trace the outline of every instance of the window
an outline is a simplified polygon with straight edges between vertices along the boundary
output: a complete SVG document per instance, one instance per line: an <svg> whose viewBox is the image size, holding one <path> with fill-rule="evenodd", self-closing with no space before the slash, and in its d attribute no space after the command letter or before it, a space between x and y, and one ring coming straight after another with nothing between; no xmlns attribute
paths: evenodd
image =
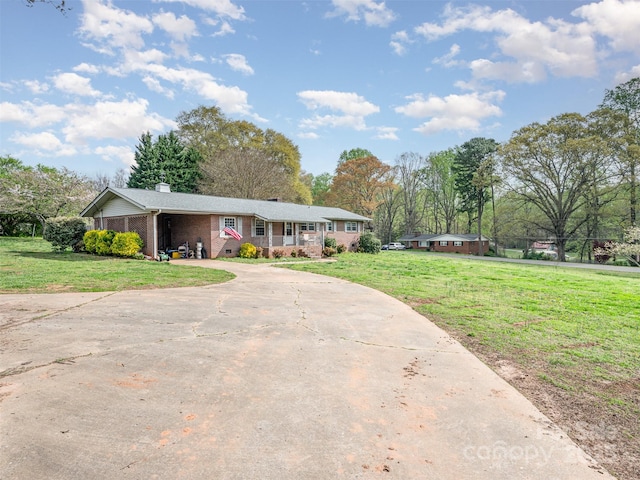
<svg viewBox="0 0 640 480"><path fill-rule="evenodd" d="M454 246L458 247L463 246L463 242L461 241L454 241Z"/></svg>
<svg viewBox="0 0 640 480"><path fill-rule="evenodd" d="M334 231L334 226L333 222L327 222L326 225L326 230L327 232L331 232Z"/></svg>
<svg viewBox="0 0 640 480"><path fill-rule="evenodd" d="M448 246L448 241L439 241L439 245L442 246Z"/></svg>
<svg viewBox="0 0 640 480"><path fill-rule="evenodd" d="M300 228L300 231L315 231L315 223L301 223L299 224Z"/></svg>
<svg viewBox="0 0 640 480"><path fill-rule="evenodd" d="M421 241L423 240L419 241L419 247L429 247L430 242L428 241Z"/></svg>
<svg viewBox="0 0 640 480"><path fill-rule="evenodd" d="M358 223L356 222L345 222L345 231L348 232L358 232Z"/></svg>
<svg viewBox="0 0 640 480"><path fill-rule="evenodd" d="M265 234L265 221L260 219L255 219L254 222L254 236L264 236Z"/></svg>
<svg viewBox="0 0 640 480"><path fill-rule="evenodd" d="M231 236L223 232L224 228L229 227L235 230L242 235L242 229L241 218L231 217L220 217L220 237L226 238Z"/></svg>

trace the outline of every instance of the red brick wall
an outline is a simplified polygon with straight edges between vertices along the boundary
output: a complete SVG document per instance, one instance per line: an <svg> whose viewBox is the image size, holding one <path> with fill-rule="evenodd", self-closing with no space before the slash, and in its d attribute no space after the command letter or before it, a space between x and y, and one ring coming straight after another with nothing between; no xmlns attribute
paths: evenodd
<svg viewBox="0 0 640 480"><path fill-rule="evenodd" d="M464 241L462 246L454 246L454 241L448 241L448 246L441 246L437 241L432 243L432 251L438 252L449 253L476 254L478 251L478 246L477 242L473 241ZM487 253L489 249L489 245L487 241L483 241L483 255Z"/></svg>

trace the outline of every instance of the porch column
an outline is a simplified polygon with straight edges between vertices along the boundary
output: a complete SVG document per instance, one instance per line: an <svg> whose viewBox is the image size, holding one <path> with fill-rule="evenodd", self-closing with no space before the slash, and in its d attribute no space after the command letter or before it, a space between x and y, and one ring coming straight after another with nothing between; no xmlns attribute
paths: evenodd
<svg viewBox="0 0 640 480"><path fill-rule="evenodd" d="M271 248L272 246L272 240L273 232L272 223L270 222L268 222L268 247Z"/></svg>

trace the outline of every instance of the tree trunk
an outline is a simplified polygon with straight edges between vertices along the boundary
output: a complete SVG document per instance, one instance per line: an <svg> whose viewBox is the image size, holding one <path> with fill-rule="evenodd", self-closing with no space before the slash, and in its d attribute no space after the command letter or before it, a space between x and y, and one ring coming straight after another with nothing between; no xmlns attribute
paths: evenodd
<svg viewBox="0 0 640 480"><path fill-rule="evenodd" d="M482 219L483 209L482 202L478 201L478 225L478 229L477 227L478 233L478 251L477 255L479 256L483 256L483 252L482 229Z"/></svg>

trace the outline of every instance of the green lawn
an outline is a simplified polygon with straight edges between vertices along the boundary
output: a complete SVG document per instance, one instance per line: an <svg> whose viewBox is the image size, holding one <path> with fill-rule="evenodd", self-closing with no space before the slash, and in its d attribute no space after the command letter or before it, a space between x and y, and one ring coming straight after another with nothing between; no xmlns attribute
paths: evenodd
<svg viewBox="0 0 640 480"><path fill-rule="evenodd" d="M105 291L196 286L223 282L235 278L233 274L225 271L186 266L176 267L169 262L162 263L139 260L132 260L71 253L53 253L49 243L40 239L0 237L0 293L43 293Z"/></svg>
<svg viewBox="0 0 640 480"><path fill-rule="evenodd" d="M640 412L640 273L622 273L474 260L462 257L454 258L407 251L403 252L382 252L378 255L342 254L335 263L292 264L286 267L342 278L380 290L406 303L451 334L496 370L506 362L526 374L527 380L515 384L542 409L570 431L572 422L604 422L615 427L622 443L631 442L632 451L640 451L640 427L637 419ZM541 391L547 400L536 403L536 397ZM550 411L560 408L561 413Z"/></svg>

